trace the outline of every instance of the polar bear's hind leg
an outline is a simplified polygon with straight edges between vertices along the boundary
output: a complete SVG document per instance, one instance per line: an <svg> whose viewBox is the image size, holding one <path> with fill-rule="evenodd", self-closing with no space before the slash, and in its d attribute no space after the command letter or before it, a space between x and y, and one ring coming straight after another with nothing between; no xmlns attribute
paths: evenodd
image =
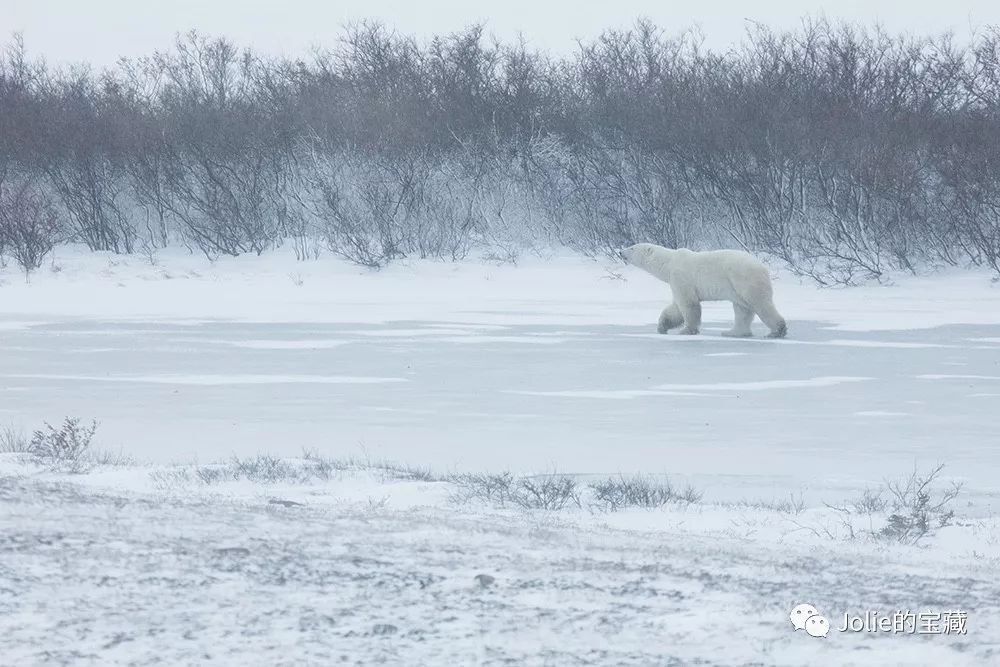
<svg viewBox="0 0 1000 667"><path fill-rule="evenodd" d="M786 336L787 332L787 327L786 322L782 316L778 312L772 302L769 299L768 302L759 306L756 311L761 320L770 328L769 338L782 338Z"/></svg>
<svg viewBox="0 0 1000 667"><path fill-rule="evenodd" d="M752 337L751 324L753 320L754 314L753 310L749 307L740 303L733 302L734 314L734 325L732 329L728 331L724 331L721 335L729 337Z"/></svg>
<svg viewBox="0 0 1000 667"><path fill-rule="evenodd" d="M661 313L659 318L657 331L661 334L666 334L671 329L681 326L684 322L684 317L675 301L665 308Z"/></svg>

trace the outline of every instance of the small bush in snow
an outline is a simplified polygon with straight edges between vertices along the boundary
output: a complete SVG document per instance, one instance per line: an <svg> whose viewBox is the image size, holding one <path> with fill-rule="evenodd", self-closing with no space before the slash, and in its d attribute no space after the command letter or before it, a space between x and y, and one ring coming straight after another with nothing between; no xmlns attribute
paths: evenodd
<svg viewBox="0 0 1000 667"><path fill-rule="evenodd" d="M890 501L884 497L886 491L880 490L865 489L862 495L851 502L851 506L857 514L878 514L886 511Z"/></svg>
<svg viewBox="0 0 1000 667"><path fill-rule="evenodd" d="M449 480L456 488L456 492L452 494L453 501L461 503L476 500L502 508L511 505L526 509L560 510L570 506L581 507L577 481L571 477L560 475L548 475L517 478L509 472L501 473L474 473L453 476Z"/></svg>
<svg viewBox="0 0 1000 667"><path fill-rule="evenodd" d="M509 472L501 473L469 473L453 476L448 480L457 487L457 492L453 494L453 499L457 502L467 502L474 499L487 504L502 506L512 501L512 489L516 478Z"/></svg>
<svg viewBox="0 0 1000 667"><path fill-rule="evenodd" d="M7 427L0 431L0 453L28 453L30 442L22 431L15 429L11 427Z"/></svg>
<svg viewBox="0 0 1000 667"><path fill-rule="evenodd" d="M268 455L259 455L251 458L242 458L234 457L231 462L231 470L235 479L245 479L250 481L267 483L307 481L308 475L303 466L297 466L283 459Z"/></svg>
<svg viewBox="0 0 1000 667"><path fill-rule="evenodd" d="M66 418L61 426L57 428L46 422L45 429L35 430L28 446L27 452L38 460L57 465L67 464L70 471L77 472L86 452L90 447L98 425L95 420L88 426L82 426L80 418Z"/></svg>
<svg viewBox="0 0 1000 667"><path fill-rule="evenodd" d="M560 510L565 508L571 504L580 507L581 504L577 487L577 481L571 477L560 475L546 475L541 477L520 479L514 487L512 499L515 504L525 509Z"/></svg>
<svg viewBox="0 0 1000 667"><path fill-rule="evenodd" d="M946 490L935 493L931 487L945 465L941 464L926 474L920 474L915 470L907 477L901 480L887 483L892 511L885 526L880 531L881 537L909 544L914 544L937 528L944 527L950 524L954 517L954 511L947 507L961 491L961 483L954 483Z"/></svg>
<svg viewBox="0 0 1000 667"><path fill-rule="evenodd" d="M348 458L341 459L324 457L315 452L306 451L301 459L282 458L267 454L244 457L235 456L227 461L151 472L151 476L159 485L167 487L192 483L211 485L244 480L259 484L303 484L328 481L337 478L345 472L365 472L377 475L383 480L436 481L436 477L427 469L384 461Z"/></svg>
<svg viewBox="0 0 1000 667"><path fill-rule="evenodd" d="M736 503L736 507L765 510L786 514L799 515L805 510L805 502L801 494L797 496L790 493L788 499L756 500L742 500Z"/></svg>
<svg viewBox="0 0 1000 667"><path fill-rule="evenodd" d="M651 508L660 507L669 503L695 503L701 500L702 494L689 486L679 491L672 486L666 479L658 480L640 475L628 478L622 476L591 483L589 486L598 505L610 511L631 507Z"/></svg>
<svg viewBox="0 0 1000 667"><path fill-rule="evenodd" d="M934 488L944 466L940 464L925 474L915 470L904 478L887 481L882 489L875 491L867 489L862 496L843 506L829 506L843 515L841 520L849 538L865 536L877 540L886 540L913 545L939 528L950 525L954 517L954 510L948 507L959 494L962 488L960 483L952 483L947 489L939 490ZM855 519L864 518L866 524L863 528L855 526Z"/></svg>

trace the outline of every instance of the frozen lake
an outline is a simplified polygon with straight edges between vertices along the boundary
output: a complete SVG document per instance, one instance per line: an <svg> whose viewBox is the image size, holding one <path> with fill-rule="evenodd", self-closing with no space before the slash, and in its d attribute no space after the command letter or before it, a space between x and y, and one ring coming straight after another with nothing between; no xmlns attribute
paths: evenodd
<svg viewBox="0 0 1000 667"><path fill-rule="evenodd" d="M854 488L944 461L948 475L965 479L971 492L990 493L1000 475L1000 459L995 452L1000 396L1000 325L953 325L920 330L844 332L816 322L794 321L789 340L734 340L720 337L726 310L719 308L700 337L659 336L646 326L506 325L434 321L403 321L378 324L70 320L30 324L0 318L0 421L29 428L70 415L100 420L100 445L155 462L205 460L261 452L295 457L306 447L327 455L384 458L445 471L479 469L571 473L664 472L689 479L715 497L772 495L830 489Z"/></svg>

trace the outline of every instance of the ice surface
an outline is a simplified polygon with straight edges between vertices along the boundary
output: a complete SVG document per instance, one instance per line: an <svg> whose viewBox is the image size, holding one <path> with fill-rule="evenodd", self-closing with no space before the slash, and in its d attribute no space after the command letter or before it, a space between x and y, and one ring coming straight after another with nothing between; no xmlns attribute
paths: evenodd
<svg viewBox="0 0 1000 667"><path fill-rule="evenodd" d="M270 374L243 375L239 374L197 375L172 374L150 375L120 375L88 376L82 375L8 374L7 378L27 379L60 382L80 382L88 386L92 383L113 382L132 384L199 385L216 386L220 385L293 384L377 384L399 382L406 382L404 378L365 377L355 376L294 375ZM115 351L114 348L105 349L100 351Z"/></svg>
<svg viewBox="0 0 1000 667"><path fill-rule="evenodd" d="M103 443L150 461L206 460L262 452L295 457L306 447L328 455L370 455L445 470L558 471L572 473L656 471L680 475L719 494L746 494L748 486L771 493L863 486L907 467L947 462L949 473L967 481L970 492L989 491L1000 476L1000 457L992 456L997 425L995 409L986 398L1000 379L1000 354L961 341L1000 330L996 325L954 325L921 330L853 333L859 342L935 342L944 346L819 345L830 335L818 322L794 321L792 344L725 339L716 333L724 323L713 318L701 337L631 335L652 325L580 325L574 335L549 336L552 325L506 325L505 334L470 328L463 337L414 334L434 322L367 324L213 322L172 327L161 321L144 328L105 320L54 322L5 331L0 337L0 420L28 428L69 415L99 418ZM120 325L127 333L94 337L87 330L112 331ZM873 415L902 415L906 418L873 420ZM341 343L310 347L311 339Z"/></svg>

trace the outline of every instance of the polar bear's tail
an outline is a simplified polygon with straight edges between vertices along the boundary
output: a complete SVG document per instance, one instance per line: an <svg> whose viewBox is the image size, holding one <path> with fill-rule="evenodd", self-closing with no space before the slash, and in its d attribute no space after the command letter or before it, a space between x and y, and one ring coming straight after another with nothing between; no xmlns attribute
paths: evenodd
<svg viewBox="0 0 1000 667"><path fill-rule="evenodd" d="M770 330L768 337L773 338L784 338L787 333L787 325L785 320L776 309L772 303L767 303L760 308L757 313L760 318Z"/></svg>

